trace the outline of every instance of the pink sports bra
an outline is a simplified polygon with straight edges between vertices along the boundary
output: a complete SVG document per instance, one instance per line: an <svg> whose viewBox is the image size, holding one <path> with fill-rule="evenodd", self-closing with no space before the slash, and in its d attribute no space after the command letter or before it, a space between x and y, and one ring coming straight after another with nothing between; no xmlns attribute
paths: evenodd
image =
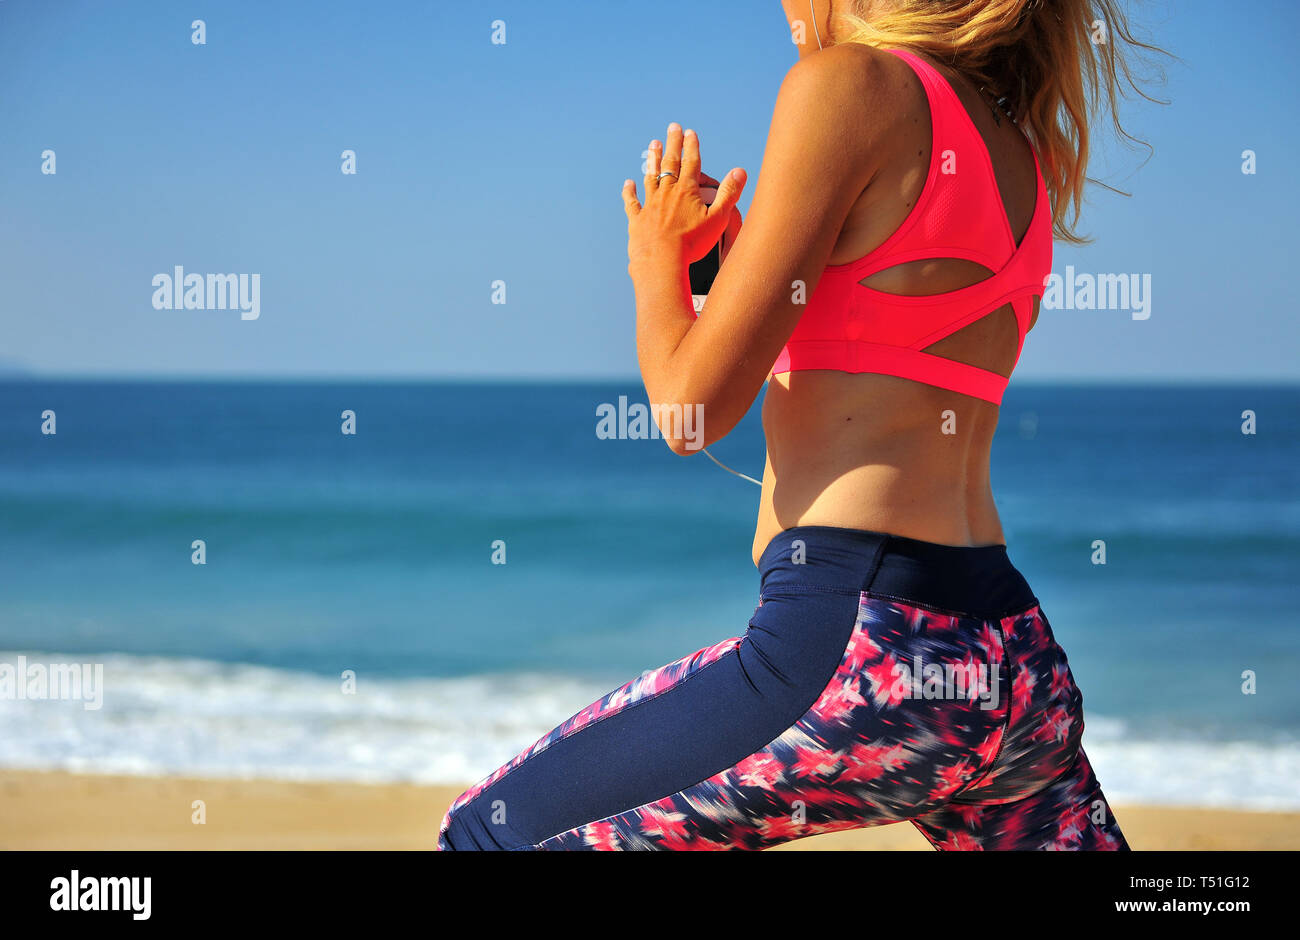
<svg viewBox="0 0 1300 940"><path fill-rule="evenodd" d="M1001 200L991 159L981 136L954 91L935 69L908 51L889 50L909 63L924 85L932 120L932 146L928 175L919 199L904 222L882 245L857 261L826 267L793 334L774 365L773 374L805 370L822 370L893 375L1000 404L1009 379L996 373L927 352L923 349L1010 302L1018 325L1017 363L1031 322L1033 295L1041 295L1052 264L1052 222L1048 197L1036 154L1037 194L1033 218L1018 248ZM909 297L873 289L858 283L877 272L908 261L952 257L976 262L996 273L970 286L939 294ZM941 172L949 151L957 161L958 172Z"/></svg>

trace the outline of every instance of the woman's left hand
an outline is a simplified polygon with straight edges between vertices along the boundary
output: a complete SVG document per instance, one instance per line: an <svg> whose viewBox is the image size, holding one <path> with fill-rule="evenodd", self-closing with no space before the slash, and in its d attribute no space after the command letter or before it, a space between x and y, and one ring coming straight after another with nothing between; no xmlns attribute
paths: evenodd
<svg viewBox="0 0 1300 940"><path fill-rule="evenodd" d="M675 123L668 126L666 146L652 140L649 149L648 169L644 182L646 197L644 205L638 201L635 181L628 179L622 191L628 222L628 249L630 265L660 255L677 258L689 264L705 256L719 240L727 228L746 181L745 170L737 168L727 174L718 186L718 194L711 206L706 206L700 194L701 165L698 136Z"/></svg>

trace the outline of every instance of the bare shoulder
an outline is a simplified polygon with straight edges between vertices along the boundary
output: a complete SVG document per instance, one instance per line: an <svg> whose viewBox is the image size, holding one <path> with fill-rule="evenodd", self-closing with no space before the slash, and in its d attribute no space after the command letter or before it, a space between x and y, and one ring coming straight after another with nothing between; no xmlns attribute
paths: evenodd
<svg viewBox="0 0 1300 940"><path fill-rule="evenodd" d="M881 50L859 43L844 43L822 50L799 60L788 71L782 86L805 90L816 89L834 96L847 95L855 96L880 90L887 86L889 76L894 74L892 64L897 61L897 57Z"/></svg>
<svg viewBox="0 0 1300 940"><path fill-rule="evenodd" d="M841 43L803 58L790 69L783 80L777 108L802 112L805 118L814 116L821 121L827 121L866 144L871 144L886 138L899 123L912 120L911 109L925 104L924 91L910 67L897 56L886 51L859 43Z"/></svg>

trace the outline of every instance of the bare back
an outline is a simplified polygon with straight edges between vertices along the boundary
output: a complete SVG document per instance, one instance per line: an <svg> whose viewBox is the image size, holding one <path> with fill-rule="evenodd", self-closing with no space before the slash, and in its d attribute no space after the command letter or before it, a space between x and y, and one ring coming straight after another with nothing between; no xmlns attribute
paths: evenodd
<svg viewBox="0 0 1300 940"><path fill-rule="evenodd" d="M797 525L821 525L882 531L937 543L963 546L1001 544L1005 541L989 480L989 456L999 408L991 402L894 376L802 370L778 375L770 379L762 412L768 454L753 550L755 563L773 536ZM931 156L931 121L927 96L918 78L902 60L895 60L903 106L891 117L890 152L882 155L879 171L854 203L836 241L828 263L843 265L875 250L902 224L922 193ZM951 69L925 56L949 82L987 146L1010 228L1018 244L1029 228L1035 207L1036 179L1034 156L1022 132L1004 116L999 123L978 91ZM1009 376L1016 360L1019 332L1009 304L927 347L925 351ZM936 258L896 265L863 280L868 287L902 295L937 294L968 286L995 273L970 260ZM853 115L844 115L844 133L852 134Z"/></svg>

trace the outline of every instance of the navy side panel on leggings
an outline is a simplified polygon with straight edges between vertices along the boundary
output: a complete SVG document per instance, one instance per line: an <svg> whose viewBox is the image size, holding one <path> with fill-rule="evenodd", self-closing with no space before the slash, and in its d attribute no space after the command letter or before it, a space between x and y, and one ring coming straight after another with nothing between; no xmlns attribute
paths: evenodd
<svg viewBox="0 0 1300 940"><path fill-rule="evenodd" d="M855 623L860 595L854 592L817 592L802 600L807 630L775 629L765 622L765 606L756 610L745 638L724 642L625 685L557 729L520 757L454 812L443 838L446 849L528 849L558 833L687 788L740 761L781 734L811 706L837 668Z"/></svg>

